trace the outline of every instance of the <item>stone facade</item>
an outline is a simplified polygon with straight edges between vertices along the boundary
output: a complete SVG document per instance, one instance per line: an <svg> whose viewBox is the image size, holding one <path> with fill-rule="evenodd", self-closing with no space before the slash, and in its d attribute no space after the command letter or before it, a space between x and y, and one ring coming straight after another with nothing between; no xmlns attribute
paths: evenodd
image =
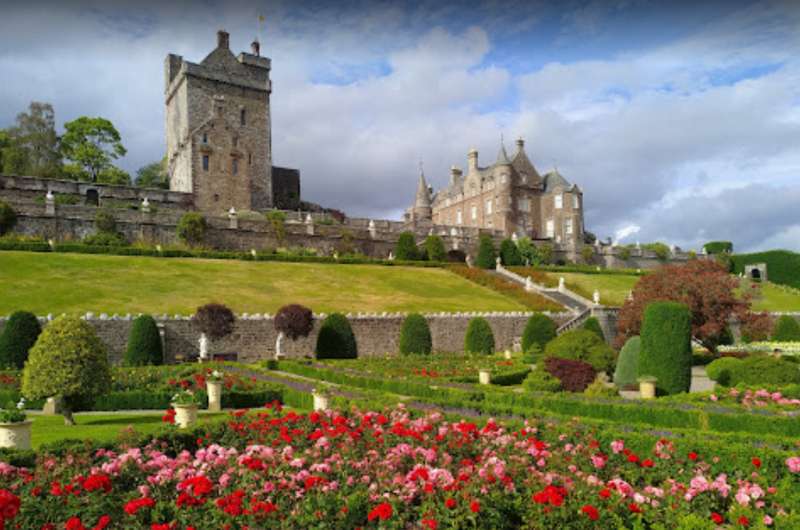
<svg viewBox="0 0 800 530"><path fill-rule="evenodd" d="M229 48L229 34L219 30L217 37L217 47L197 65L174 54L168 55L165 62L165 91L168 169L171 190L193 194L195 207L203 212L219 214L233 208L239 211L261 211L276 206L273 176L270 105L272 87L270 78L271 60L260 55L260 46L257 41L252 44L252 53L243 53L235 57ZM299 202L299 171L282 168L279 181L287 187L280 195L297 194L295 200Z"/></svg>
<svg viewBox="0 0 800 530"><path fill-rule="evenodd" d="M434 351L447 352L463 351L464 337L469 320L475 316L485 317L493 330L497 350L513 349L518 344L530 313L460 313L454 314L441 313L425 315L431 328ZM274 356L277 336L271 315L241 315L237 319L233 332L229 336L210 344L209 353L237 353L239 361L254 362L269 359ZM384 314L380 315L352 315L348 317L356 337L360 358L398 354L399 333L405 314ZM170 363L181 357L185 359L199 355L199 333L188 316L155 317L163 335L166 361ZM114 364L121 364L132 324L132 316L112 317L91 315L88 319L109 351L110 361ZM319 327L323 316L316 314L314 328L309 337L293 341L287 339L283 341L282 350L287 357L300 357L313 354ZM572 315L566 313L551 315L559 324L565 321ZM0 318L0 332L6 319Z"/></svg>
<svg viewBox="0 0 800 530"><path fill-rule="evenodd" d="M412 222L430 222L435 226L475 227L499 232L504 236L529 237L536 240L548 240L572 249L580 248L583 243L583 194L579 187L569 183L556 169L541 176L526 154L523 140L519 138L513 159L508 156L505 147L501 146L496 162L488 167L479 167L478 152L473 148L468 155L468 169L466 175L456 166L451 167L449 186L435 193L428 187L424 175L420 176L414 204L405 215Z"/></svg>

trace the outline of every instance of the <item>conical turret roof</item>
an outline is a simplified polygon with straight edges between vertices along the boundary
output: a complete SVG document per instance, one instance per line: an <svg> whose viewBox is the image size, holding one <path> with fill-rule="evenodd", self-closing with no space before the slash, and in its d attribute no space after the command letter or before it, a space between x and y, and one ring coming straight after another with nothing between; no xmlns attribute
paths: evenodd
<svg viewBox="0 0 800 530"><path fill-rule="evenodd" d="M430 193L424 174L421 170L420 173L416 195L415 202L415 207L430 207L431 203Z"/></svg>

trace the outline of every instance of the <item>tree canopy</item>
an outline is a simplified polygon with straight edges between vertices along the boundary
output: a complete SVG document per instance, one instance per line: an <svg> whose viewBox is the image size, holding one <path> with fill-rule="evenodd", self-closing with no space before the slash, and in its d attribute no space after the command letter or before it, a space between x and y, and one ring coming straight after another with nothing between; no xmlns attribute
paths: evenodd
<svg viewBox="0 0 800 530"><path fill-rule="evenodd" d="M61 140L62 154L73 163L65 168L70 176L79 180L90 180L94 182L110 182L119 183L122 178L121 170L112 165L112 161L124 156L127 151L121 142L120 134L109 120L101 117L91 117L83 116L65 124L66 131Z"/></svg>
<svg viewBox="0 0 800 530"><path fill-rule="evenodd" d="M0 131L0 158L3 173L8 174L27 175L54 178L60 176L62 172L59 140L55 128L55 116L52 104L34 101L30 103L27 112L21 112L16 116L15 125L4 131Z"/></svg>

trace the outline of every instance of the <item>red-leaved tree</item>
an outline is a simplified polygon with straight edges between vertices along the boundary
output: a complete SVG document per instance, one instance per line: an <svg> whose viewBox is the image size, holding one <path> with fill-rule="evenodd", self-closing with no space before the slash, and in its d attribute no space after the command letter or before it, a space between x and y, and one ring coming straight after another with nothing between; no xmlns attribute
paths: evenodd
<svg viewBox="0 0 800 530"><path fill-rule="evenodd" d="M620 348L629 337L639 335L645 308L654 301L676 301L687 305L691 311L692 321L692 337L711 351L715 352L732 317L744 325L764 317L752 313L750 309L753 290L737 293L740 283L736 277L730 275L724 267L714 260L691 260L685 264L664 266L653 272L642 277L633 289L633 298L626 301L619 314L616 344ZM752 289L759 289L754 283Z"/></svg>

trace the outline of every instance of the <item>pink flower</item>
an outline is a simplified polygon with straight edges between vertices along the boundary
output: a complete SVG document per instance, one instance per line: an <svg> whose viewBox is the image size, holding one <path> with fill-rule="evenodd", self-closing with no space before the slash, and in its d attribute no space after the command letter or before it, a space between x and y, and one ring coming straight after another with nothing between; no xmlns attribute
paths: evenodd
<svg viewBox="0 0 800 530"><path fill-rule="evenodd" d="M715 394L711 394L710 396L710 400L714 402L718 401L718 397Z"/></svg>
<svg viewBox="0 0 800 530"><path fill-rule="evenodd" d="M800 457L795 456L788 458L785 462L789 469L793 473L800 473Z"/></svg>
<svg viewBox="0 0 800 530"><path fill-rule="evenodd" d="M624 441L622 440L615 440L611 442L611 447L612 451L616 454L620 453L624 448Z"/></svg>

